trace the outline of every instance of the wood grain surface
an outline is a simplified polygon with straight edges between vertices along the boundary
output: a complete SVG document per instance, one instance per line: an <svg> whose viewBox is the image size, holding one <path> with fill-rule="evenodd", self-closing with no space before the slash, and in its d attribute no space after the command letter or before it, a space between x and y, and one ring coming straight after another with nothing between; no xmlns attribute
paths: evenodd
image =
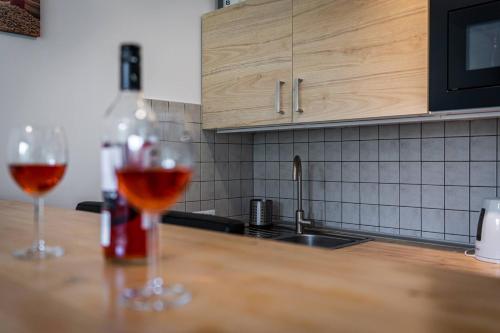
<svg viewBox="0 0 500 333"><path fill-rule="evenodd" d="M252 0L204 15L202 19L202 91L203 125L204 129L287 123L292 121L291 111L292 25L292 0ZM275 111L276 79L284 82L281 91L281 114Z"/></svg>
<svg viewBox="0 0 500 333"><path fill-rule="evenodd" d="M338 250L322 250L270 241L167 225L161 227L163 274L167 281L182 282L193 294L193 301L184 307L160 313L142 313L124 309L117 301L117 296L122 287L140 285L145 277L145 266L117 266L104 263L99 245L99 215L47 207L46 212L48 243L63 245L68 253L60 259L37 263L16 260L10 254L13 250L30 243L32 235L32 205L16 202L0 201L0 332L334 332L498 332L500 325L500 279L487 276L497 274L497 266L479 263L458 253L372 242Z"/></svg>
<svg viewBox="0 0 500 333"><path fill-rule="evenodd" d="M293 0L293 78L303 78L299 92L303 113L294 113L293 118L294 122L305 122L341 120L423 114L427 113L427 88L428 0Z"/></svg>

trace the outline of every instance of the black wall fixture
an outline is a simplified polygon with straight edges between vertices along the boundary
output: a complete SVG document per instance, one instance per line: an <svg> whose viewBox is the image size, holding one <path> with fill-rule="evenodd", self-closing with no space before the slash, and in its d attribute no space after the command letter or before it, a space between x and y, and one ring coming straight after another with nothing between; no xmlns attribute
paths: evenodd
<svg viewBox="0 0 500 333"><path fill-rule="evenodd" d="M217 5L218 10L219 9L225 7L223 6L228 6L235 3L235 1L233 0L218 0L216 1Z"/></svg>

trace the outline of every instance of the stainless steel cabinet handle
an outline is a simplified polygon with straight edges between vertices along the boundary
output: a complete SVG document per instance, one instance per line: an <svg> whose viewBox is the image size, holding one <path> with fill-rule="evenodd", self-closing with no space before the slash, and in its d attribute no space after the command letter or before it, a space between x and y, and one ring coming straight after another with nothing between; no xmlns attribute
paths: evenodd
<svg viewBox="0 0 500 333"><path fill-rule="evenodd" d="M294 112L298 112L299 113L303 112L303 110L300 106L299 86L303 79L299 78L298 78L294 80L293 93L293 106Z"/></svg>
<svg viewBox="0 0 500 333"><path fill-rule="evenodd" d="M285 113L281 110L281 86L286 82L280 81L282 80L278 80L276 81L275 92L275 112L281 114Z"/></svg>

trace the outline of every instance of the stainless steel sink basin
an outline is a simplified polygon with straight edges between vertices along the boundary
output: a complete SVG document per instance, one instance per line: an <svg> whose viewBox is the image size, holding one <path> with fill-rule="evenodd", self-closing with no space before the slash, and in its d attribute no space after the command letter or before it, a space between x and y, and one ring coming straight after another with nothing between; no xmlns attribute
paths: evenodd
<svg viewBox="0 0 500 333"><path fill-rule="evenodd" d="M359 238L347 236L341 236L308 234L296 234L276 238L275 240L314 247L331 248L331 249L344 247L357 244L369 240L365 238Z"/></svg>

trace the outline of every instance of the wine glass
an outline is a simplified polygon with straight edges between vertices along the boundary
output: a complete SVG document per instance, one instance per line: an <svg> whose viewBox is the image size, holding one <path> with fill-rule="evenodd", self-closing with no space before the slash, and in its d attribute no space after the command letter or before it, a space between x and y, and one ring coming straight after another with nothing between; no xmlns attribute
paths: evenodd
<svg viewBox="0 0 500 333"><path fill-rule="evenodd" d="M55 187L60 181L64 175L68 159L66 139L63 129L59 127L51 127L29 125L19 128L15 128L11 131L8 143L8 153L7 160L10 173L17 184L22 190L34 199L34 215L35 237L31 247L15 251L13 255L19 259L32 260L38 260L62 256L65 251L60 247L51 247L47 246L44 239L43 226L44 205L43 196Z"/></svg>
<svg viewBox="0 0 500 333"><path fill-rule="evenodd" d="M141 130L129 130L126 142L122 151L122 163L116 170L118 185L118 191L136 208L142 213L142 227L147 229L148 241L148 280L145 286L139 289L126 289L122 294L122 299L126 305L135 309L145 311L159 311L172 307L180 306L189 302L191 298L190 293L180 284L165 285L160 273L159 232L158 224L161 214L174 204L187 187L192 175L193 156L190 138L184 130L184 124L173 114L169 114L162 123L163 129L171 141L165 142L151 140L150 132Z"/></svg>

